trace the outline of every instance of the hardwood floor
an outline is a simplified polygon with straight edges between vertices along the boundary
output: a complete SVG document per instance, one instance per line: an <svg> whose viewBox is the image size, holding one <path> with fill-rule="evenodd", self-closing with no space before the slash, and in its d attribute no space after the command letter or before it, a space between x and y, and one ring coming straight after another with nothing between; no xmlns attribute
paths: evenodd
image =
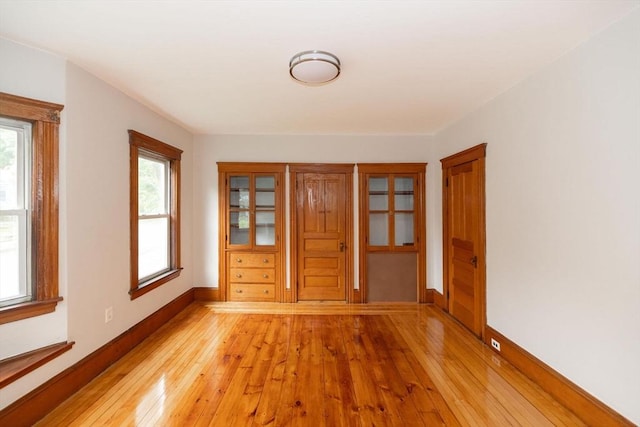
<svg viewBox="0 0 640 427"><path fill-rule="evenodd" d="M195 302L106 371L57 408L38 424L44 426L250 426L379 426L388 425L415 426L584 425L580 420L489 349L465 329L434 306L411 304L299 304L203 303Z"/></svg>

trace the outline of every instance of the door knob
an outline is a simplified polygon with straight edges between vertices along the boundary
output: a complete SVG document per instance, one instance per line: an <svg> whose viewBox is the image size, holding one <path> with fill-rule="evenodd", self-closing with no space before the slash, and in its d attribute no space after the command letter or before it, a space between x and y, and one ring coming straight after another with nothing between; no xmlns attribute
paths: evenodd
<svg viewBox="0 0 640 427"><path fill-rule="evenodd" d="M344 242L340 242L339 247L340 252L343 252L345 248L345 244Z"/></svg>
<svg viewBox="0 0 640 427"><path fill-rule="evenodd" d="M470 262L476 269L477 267L477 260L478 262L477 256L473 256L470 260Z"/></svg>

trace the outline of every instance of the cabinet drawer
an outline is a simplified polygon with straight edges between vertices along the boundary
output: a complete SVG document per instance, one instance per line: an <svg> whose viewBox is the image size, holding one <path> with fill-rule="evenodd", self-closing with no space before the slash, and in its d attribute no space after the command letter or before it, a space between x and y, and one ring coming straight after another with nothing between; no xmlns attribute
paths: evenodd
<svg viewBox="0 0 640 427"><path fill-rule="evenodd" d="M275 269L271 268L230 268L230 283L275 283Z"/></svg>
<svg viewBox="0 0 640 427"><path fill-rule="evenodd" d="M255 284L237 283L233 283L230 287L231 292L229 298L232 301L275 301L275 285Z"/></svg>
<svg viewBox="0 0 640 427"><path fill-rule="evenodd" d="M272 253L266 254L239 253L230 253L230 267L234 268L235 267L268 267L275 268L275 254Z"/></svg>

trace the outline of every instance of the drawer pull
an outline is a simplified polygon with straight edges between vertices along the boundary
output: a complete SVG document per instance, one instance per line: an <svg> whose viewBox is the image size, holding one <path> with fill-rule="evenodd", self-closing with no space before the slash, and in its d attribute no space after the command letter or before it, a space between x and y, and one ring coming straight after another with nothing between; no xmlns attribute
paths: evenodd
<svg viewBox="0 0 640 427"><path fill-rule="evenodd" d="M242 259L241 258L237 258L236 261L238 263L242 263Z"/></svg>
<svg viewBox="0 0 640 427"><path fill-rule="evenodd" d="M236 275L237 278L241 278L242 276L242 274L238 273Z"/></svg>
<svg viewBox="0 0 640 427"><path fill-rule="evenodd" d="M240 289L236 289L236 293L242 293L244 292Z"/></svg>
<svg viewBox="0 0 640 427"><path fill-rule="evenodd" d="M263 278L267 279L265 278L268 278L268 276L269 275L265 274L264 273Z"/></svg>
<svg viewBox="0 0 640 427"><path fill-rule="evenodd" d="M270 261L266 258L264 258L263 261L263 263L267 263Z"/></svg>
<svg viewBox="0 0 640 427"><path fill-rule="evenodd" d="M266 294L270 293L269 292L269 291L265 289L263 292Z"/></svg>

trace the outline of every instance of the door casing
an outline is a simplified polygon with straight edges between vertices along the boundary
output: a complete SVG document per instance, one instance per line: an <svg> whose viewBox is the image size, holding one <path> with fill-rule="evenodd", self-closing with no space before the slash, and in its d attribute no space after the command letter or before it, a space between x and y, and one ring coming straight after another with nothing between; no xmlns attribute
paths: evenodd
<svg viewBox="0 0 640 427"><path fill-rule="evenodd" d="M291 280L290 288L285 291L284 302L298 302L298 286L297 281L299 269L298 262L299 257L298 238L298 195L296 186L298 174L310 173L323 174L345 174L345 204L346 208L345 229L345 293L346 303L361 302L359 290L354 289L353 270L354 272L353 229L354 220L353 209L353 178L354 164L301 164L289 164L290 202L290 276Z"/></svg>

